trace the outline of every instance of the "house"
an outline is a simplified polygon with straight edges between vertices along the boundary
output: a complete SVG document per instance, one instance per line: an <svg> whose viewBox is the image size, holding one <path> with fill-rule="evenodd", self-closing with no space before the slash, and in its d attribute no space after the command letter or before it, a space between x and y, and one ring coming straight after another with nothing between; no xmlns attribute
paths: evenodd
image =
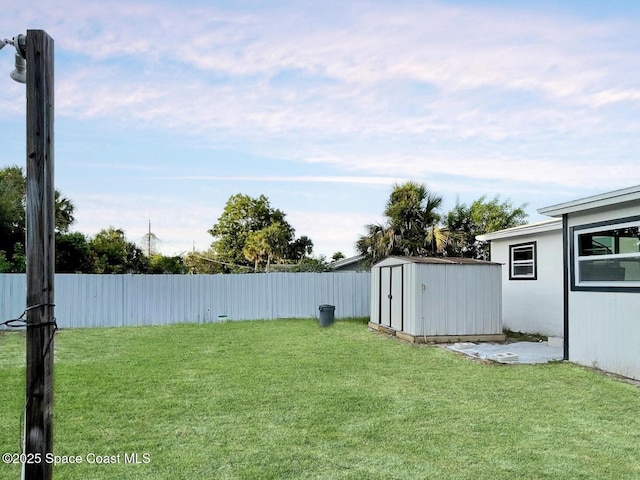
<svg viewBox="0 0 640 480"><path fill-rule="evenodd" d="M544 221L477 236L477 240L490 241L491 260L503 264L502 273L502 315L504 328L510 331L543 335L549 337L563 337L563 319L562 222L559 218Z"/></svg>
<svg viewBox="0 0 640 480"><path fill-rule="evenodd" d="M369 271L369 268L365 264L365 258L362 254L350 257L341 259L330 263L330 268L334 271L355 271L360 272Z"/></svg>
<svg viewBox="0 0 640 480"><path fill-rule="evenodd" d="M479 236L478 240L491 240L492 260L504 264L507 272L503 274L503 309L506 327L522 331L555 334L558 330L558 317L562 317L562 333L565 359L580 364L594 367L635 379L640 379L640 227L640 185L538 209L539 214L551 216L553 220Z"/></svg>
<svg viewBox="0 0 640 480"><path fill-rule="evenodd" d="M369 326L374 329L381 330L412 342L431 342L488 341L504 340L501 318L501 283L500 279L501 265L496 263L463 258L412 257L392 256L374 265L371 270L371 313Z"/></svg>

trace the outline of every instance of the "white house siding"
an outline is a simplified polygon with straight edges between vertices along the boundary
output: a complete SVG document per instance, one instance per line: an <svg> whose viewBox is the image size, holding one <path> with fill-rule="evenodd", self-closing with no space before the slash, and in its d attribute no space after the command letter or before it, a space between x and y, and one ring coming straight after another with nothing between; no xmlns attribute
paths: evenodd
<svg viewBox="0 0 640 480"><path fill-rule="evenodd" d="M622 218L636 216L640 215L640 206L636 205L624 204L618 207L618 206L614 209L610 207L590 210L588 211L576 213L570 213L568 216L568 224L569 228L576 226L581 225L605 221L610 221Z"/></svg>
<svg viewBox="0 0 640 480"><path fill-rule="evenodd" d="M563 267L562 230L553 230L534 234L497 239L491 240L491 260L502 264L502 288L503 324L505 328L512 331L558 337L563 337ZM509 280L509 246L536 241L537 273L537 280Z"/></svg>
<svg viewBox="0 0 640 480"><path fill-rule="evenodd" d="M640 293L592 292L581 292L570 292L569 359L573 362L586 366L598 368L632 378L640 379L640 363L638 359L640 354Z"/></svg>
<svg viewBox="0 0 640 480"><path fill-rule="evenodd" d="M569 291L569 359L573 362L587 366L591 366L636 379L640 379L640 292L592 291ZM568 214L569 242L572 242L571 227L640 215L640 207L635 204Z"/></svg>
<svg viewBox="0 0 640 480"><path fill-rule="evenodd" d="M243 320L303 317L317 317L320 304L334 305L336 318L369 316L370 282L369 273L344 272L340 273L283 273L239 275L88 275L56 274L55 279L55 314L59 328L88 327L108 327L168 324L186 322L203 323L222 320ZM13 274L0 274L0 320L15 318L25 309L26 289L25 275Z"/></svg>

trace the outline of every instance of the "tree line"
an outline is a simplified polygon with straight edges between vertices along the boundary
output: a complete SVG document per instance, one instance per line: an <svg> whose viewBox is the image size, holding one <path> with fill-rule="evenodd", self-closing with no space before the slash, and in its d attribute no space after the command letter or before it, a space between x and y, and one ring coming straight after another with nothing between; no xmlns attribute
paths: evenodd
<svg viewBox="0 0 640 480"><path fill-rule="evenodd" d="M479 235L525 224L527 215L525 211L526 204L515 206L509 201L500 201L499 195L489 200L485 195L467 205L457 201L455 207L445 214L441 214L442 197L430 191L425 184L414 182L394 185L384 210L384 222L365 226L367 232L358 239L356 249L369 266L391 255L410 256L442 256L471 258L489 260L489 244L475 239Z"/></svg>
<svg viewBox="0 0 640 480"><path fill-rule="evenodd" d="M294 228L289 224L283 211L271 207L269 200L263 195L256 198L240 194L230 197L219 220L209 231L215 240L207 251L194 251L182 255L166 256L156 252L157 239L151 231L145 237L142 247L128 240L123 229L109 226L92 237L70 230L75 220L73 202L55 190L55 250L56 272L61 273L228 273L269 271L277 267L294 271L324 271L329 269L329 262L324 256L312 257L313 241L307 236L296 237ZM25 271L26 179L22 168L14 166L0 169L0 273L21 273ZM333 259L344 256L337 251Z"/></svg>
<svg viewBox="0 0 640 480"><path fill-rule="evenodd" d="M55 203L56 271L60 273L168 273L172 274L199 273L204 274L223 273L267 272L276 270L321 272L331 270L331 262L345 257L341 252L335 252L330 260L323 256L313 256L313 241L306 235L297 237L284 212L272 206L265 195L254 198L243 194L230 196L219 219L208 232L214 238L208 250L188 252L182 255L166 256L157 252L155 235L150 232L145 236L142 247L128 240L123 229L110 226L90 237L70 229L75 220L73 202L56 189ZM385 206L383 223L366 225L366 233L356 242L356 249L370 265L391 255L430 256L457 256L488 259L488 246L475 240L476 235L522 224L526 217L524 206L514 207L509 201L501 202L498 197L488 200L483 196L469 205L457 203L453 210L444 215L440 212L443 198L428 190L424 184L409 182L395 185ZM25 271L26 261L24 248L26 183L24 172L19 166L0 168L0 272L20 273Z"/></svg>

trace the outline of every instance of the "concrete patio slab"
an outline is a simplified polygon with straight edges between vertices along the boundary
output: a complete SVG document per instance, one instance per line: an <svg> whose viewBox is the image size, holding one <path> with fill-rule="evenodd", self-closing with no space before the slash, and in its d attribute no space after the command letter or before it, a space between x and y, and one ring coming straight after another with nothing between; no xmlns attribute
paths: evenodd
<svg viewBox="0 0 640 480"><path fill-rule="evenodd" d="M456 344L443 346L443 348L462 353L471 357L482 359L488 359L502 363L517 364L527 364L544 363L563 359L563 348L560 346L552 346L545 342L516 342L514 343L476 343L474 346L467 343L463 345Z"/></svg>

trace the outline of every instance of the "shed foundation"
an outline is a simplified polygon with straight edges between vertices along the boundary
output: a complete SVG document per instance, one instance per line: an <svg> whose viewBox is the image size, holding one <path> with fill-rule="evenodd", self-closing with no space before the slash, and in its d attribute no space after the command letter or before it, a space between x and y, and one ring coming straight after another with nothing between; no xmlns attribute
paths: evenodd
<svg viewBox="0 0 640 480"><path fill-rule="evenodd" d="M486 334L464 335L440 335L436 336L426 335L412 335L405 332L395 330L380 324L369 322L368 326L374 330L379 331L388 335L395 336L402 340L412 343L445 343L468 342L502 342L506 340L506 334Z"/></svg>

